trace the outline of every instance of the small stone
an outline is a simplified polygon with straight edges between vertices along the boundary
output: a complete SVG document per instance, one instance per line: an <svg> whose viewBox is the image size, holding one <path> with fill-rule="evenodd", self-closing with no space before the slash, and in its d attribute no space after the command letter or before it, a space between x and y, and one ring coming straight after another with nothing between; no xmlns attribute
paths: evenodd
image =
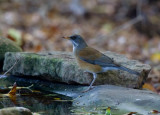
<svg viewBox="0 0 160 115"><path fill-rule="evenodd" d="M32 115L31 111L29 109L22 107L8 107L6 108L0 109L0 115Z"/></svg>

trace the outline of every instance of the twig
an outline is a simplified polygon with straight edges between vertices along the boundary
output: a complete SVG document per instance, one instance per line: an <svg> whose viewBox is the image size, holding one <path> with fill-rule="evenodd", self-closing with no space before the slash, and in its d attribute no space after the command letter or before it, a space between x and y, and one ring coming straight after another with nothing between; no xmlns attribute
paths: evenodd
<svg viewBox="0 0 160 115"><path fill-rule="evenodd" d="M0 102L3 106L3 108L5 108L5 104L2 102Z"/></svg>
<svg viewBox="0 0 160 115"><path fill-rule="evenodd" d="M114 35L120 31L121 31L128 28L137 23L143 20L142 11L141 10L142 4L142 0L138 0L137 3L137 17L129 21L114 29L107 37L108 38ZM102 36L102 39L106 39L106 37Z"/></svg>
<svg viewBox="0 0 160 115"><path fill-rule="evenodd" d="M18 59L16 59L16 61L13 65L13 66L8 69L2 76L4 76L13 69L15 65L19 62L20 58Z"/></svg>
<svg viewBox="0 0 160 115"><path fill-rule="evenodd" d="M128 28L133 25L139 22L139 21L143 21L141 20L143 19L141 15L133 19L118 27L113 30L108 36L108 37L112 36L120 31L121 31Z"/></svg>

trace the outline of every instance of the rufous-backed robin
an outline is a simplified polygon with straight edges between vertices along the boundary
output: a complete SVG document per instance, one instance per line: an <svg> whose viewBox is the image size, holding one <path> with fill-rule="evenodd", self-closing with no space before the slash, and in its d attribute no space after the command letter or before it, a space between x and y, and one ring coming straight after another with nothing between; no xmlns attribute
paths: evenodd
<svg viewBox="0 0 160 115"><path fill-rule="evenodd" d="M84 40L80 35L71 35L73 36L65 37L63 38L68 39L72 42L73 46L73 53L75 57L78 64L81 68L82 69L88 72L93 74L93 79L89 87L86 91L87 91L92 88L92 86L96 79L97 75L97 73L100 73L105 72L109 70L123 70L128 72L132 74L140 75L140 73L125 67L117 63L111 58L107 56L93 48L89 47Z"/></svg>

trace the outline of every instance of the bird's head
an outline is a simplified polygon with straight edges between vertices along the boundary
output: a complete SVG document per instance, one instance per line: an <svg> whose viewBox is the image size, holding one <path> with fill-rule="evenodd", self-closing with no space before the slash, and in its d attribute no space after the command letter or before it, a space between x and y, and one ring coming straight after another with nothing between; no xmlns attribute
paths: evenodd
<svg viewBox="0 0 160 115"><path fill-rule="evenodd" d="M79 35L73 35L68 37L64 37L62 38L69 39L71 41L74 47L86 47L87 45L83 38Z"/></svg>

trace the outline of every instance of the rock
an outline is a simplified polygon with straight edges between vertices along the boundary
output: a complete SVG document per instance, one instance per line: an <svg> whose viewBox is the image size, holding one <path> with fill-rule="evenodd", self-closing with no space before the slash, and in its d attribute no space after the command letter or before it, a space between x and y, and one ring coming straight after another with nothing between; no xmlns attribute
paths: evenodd
<svg viewBox="0 0 160 115"><path fill-rule="evenodd" d="M10 107L6 108L0 109L0 115L32 115L31 111L29 109L22 107Z"/></svg>
<svg viewBox="0 0 160 115"><path fill-rule="evenodd" d="M21 52L22 50L16 43L6 38L2 37L0 37L0 67L1 69L3 64L4 58L4 54L7 52Z"/></svg>
<svg viewBox="0 0 160 115"><path fill-rule="evenodd" d="M92 112L97 110L99 113L102 109L106 109L108 106L112 108L111 113L115 115L122 115L126 113L133 112L137 112L143 115L148 115L148 113L152 110L160 110L160 96L150 91L133 89L129 88L122 87L110 85L104 85L96 86L91 90L85 93L81 92L88 88L88 86L76 85L70 85L59 83L54 83L46 81L37 80L25 78L21 78L13 76L5 76L7 77L0 80L0 84L4 84L4 83L8 86L12 85L15 81L17 83L19 87L22 86L23 88L25 83L25 86L29 86L33 84L34 89L42 91L51 92L64 95L73 98L73 104L74 108L79 109L82 114L84 110L85 111L88 111L86 112L93 111ZM119 114L115 113L118 112ZM101 114L105 115L102 113L101 113Z"/></svg>
<svg viewBox="0 0 160 115"><path fill-rule="evenodd" d="M15 63L16 59L16 57L20 57L20 60L16 65L10 72L11 75L22 76L26 77L28 76L33 78L46 80L62 82L70 84L78 84L89 85L93 79L91 74L86 73L78 67L72 54L73 53L65 52L54 52L34 53L27 53L21 52L19 53L9 52L5 54L5 59L4 63L3 70L6 71ZM143 64L137 61L128 59L122 55L111 52L106 52L105 54L112 58L117 62L129 68L139 72L141 73L141 76L137 76L124 71L115 71L117 70L108 71L105 73L99 74L96 80L95 85L106 84L111 84L116 85L133 88L141 88L142 84L146 79L151 68L149 65Z"/></svg>
<svg viewBox="0 0 160 115"><path fill-rule="evenodd" d="M1 88L0 86L0 91L5 92L7 91L7 93L11 90L6 86L11 86L16 82L18 87L24 87L24 85L25 83L25 86L29 86L33 85L33 87L31 88L38 90L47 92L51 92L67 96L73 98L77 97L77 96L82 93L81 92L88 88L88 86L76 85L70 85L62 83L55 83L47 81L40 80L27 78L14 76L7 76L0 78L0 84L2 84Z"/></svg>
<svg viewBox="0 0 160 115"><path fill-rule="evenodd" d="M133 89L121 87L110 85L104 85L102 86L98 86L91 90L87 92L82 94L78 97L74 99L73 104L73 106L78 107L84 107L85 105L86 109L88 107L92 108L97 107L112 107L116 109L133 112L137 112L144 115L148 115L148 113L152 110L159 110L160 108L160 96L150 91Z"/></svg>
<svg viewBox="0 0 160 115"><path fill-rule="evenodd" d="M108 106L117 108L122 110L135 111L139 113L147 115L147 113L151 110L156 109L154 110L159 110L160 104L160 99L159 95L149 91L132 89L128 88L120 87L110 85L106 85L102 86L99 86L88 92L83 94L74 100L73 106L88 106L86 107L92 106L104 106L108 107Z"/></svg>

